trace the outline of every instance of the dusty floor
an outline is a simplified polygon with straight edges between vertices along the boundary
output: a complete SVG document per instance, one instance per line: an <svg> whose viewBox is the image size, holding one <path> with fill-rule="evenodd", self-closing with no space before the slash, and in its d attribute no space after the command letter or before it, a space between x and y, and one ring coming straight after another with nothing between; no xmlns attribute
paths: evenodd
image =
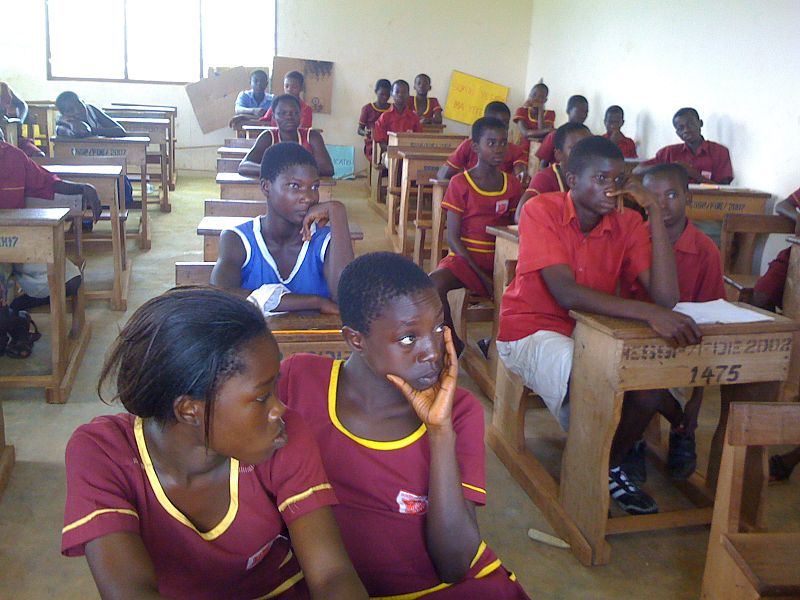
<svg viewBox="0 0 800 600"><path fill-rule="evenodd" d="M194 233L203 211L202 199L218 197L218 188L210 174L184 173L172 198L172 214L152 213L153 247L145 253L128 244L133 266L128 313L111 312L105 302L92 302L87 312L92 328L92 338L67 405L46 405L42 390L1 390L7 441L16 447L17 461L11 480L0 501L0 600L24 600L96 598L97 593L85 560L62 558L59 553L65 485L62 453L73 429L99 414L119 412L122 407L104 404L96 395L95 386L104 354L119 327L138 305L173 285L175 261L202 260L202 240ZM525 534L530 527L550 531L543 517L491 451L487 449L488 505L479 512L482 534L508 567L515 571L526 590L537 599L627 599L670 600L698 598L708 535L707 526L611 537L612 561L605 567L583 568L567 550L556 549L530 541ZM361 181L339 183L334 195L347 204L350 219L362 225L366 237L358 246L358 253L389 248L381 220L366 205L366 188ZM769 488L768 522L783 529L800 530L800 483L796 474L793 483ZM528 443L549 458L549 467L555 472L563 439L551 416L538 411L528 414ZM36 354L23 365L27 373L48 369L48 314L35 315L46 336L36 346ZM655 474L646 487L666 509L685 502L666 480ZM706 403L699 440L704 448L713 426L718 395L711 393ZM97 286L90 279L108 278L110 261L105 257L89 257L88 285ZM0 357L0 370L21 369L22 365ZM476 389L468 377L462 376L461 385ZM488 412L492 406L480 395Z"/></svg>

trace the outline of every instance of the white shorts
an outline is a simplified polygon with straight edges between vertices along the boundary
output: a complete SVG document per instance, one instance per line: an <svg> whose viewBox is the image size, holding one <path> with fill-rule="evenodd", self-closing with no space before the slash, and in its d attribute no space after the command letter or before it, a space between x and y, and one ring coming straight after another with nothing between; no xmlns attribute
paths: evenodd
<svg viewBox="0 0 800 600"><path fill-rule="evenodd" d="M35 263L0 263L0 290L6 287L5 294L10 295L13 291L13 285L7 285L5 282L13 278L26 295L37 298L44 298L50 295L47 277L47 265ZM80 274L78 267L68 259L65 259L65 283ZM12 297L0 298L10 303Z"/></svg>
<svg viewBox="0 0 800 600"><path fill-rule="evenodd" d="M522 339L509 342L497 341L497 349L499 357L507 368L522 378L525 386L539 395L566 432L569 425L568 387L572 366L574 343L572 338L553 331L540 330Z"/></svg>

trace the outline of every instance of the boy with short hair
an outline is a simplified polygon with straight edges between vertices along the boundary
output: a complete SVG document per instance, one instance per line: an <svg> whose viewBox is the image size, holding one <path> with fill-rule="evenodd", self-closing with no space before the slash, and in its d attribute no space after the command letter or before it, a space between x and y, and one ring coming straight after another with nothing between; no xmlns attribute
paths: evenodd
<svg viewBox="0 0 800 600"><path fill-rule="evenodd" d="M566 123L557 129L554 136L555 144L555 162L549 166L538 171L532 179L528 187L522 195L516 216L518 220L523 205L531 198L548 192L564 192L569 190L563 170L563 166L567 163L572 149L579 141L591 135L589 130L584 124Z"/></svg>
<svg viewBox="0 0 800 600"><path fill-rule="evenodd" d="M422 73L417 75L414 81L414 86L416 95L410 99L412 108L423 124L441 124L443 110L437 98L428 96L431 86L431 82L430 77L426 74Z"/></svg>
<svg viewBox="0 0 800 600"><path fill-rule="evenodd" d="M284 94L289 94L295 97L300 104L300 120L299 127L308 128L312 128L313 116L313 108L305 102L300 96L304 89L304 75L298 71L290 71L285 75L283 83ZM270 126L277 127L277 123L273 116L273 110L272 105L259 120L269 122Z"/></svg>
<svg viewBox="0 0 800 600"><path fill-rule="evenodd" d="M447 210L447 237L450 253L440 261L430 276L440 296L444 308L445 322L452 330L452 323L447 296L449 291L466 287L473 293L487 297L493 296L494 237L486 233L486 226L507 225L512 223L521 191L519 181L500 170L500 166L504 160L508 131L503 122L493 117L484 117L475 121L472 127L472 145L479 159L476 166L453 177L450 181L442 203L442 208ZM464 343L453 333L454 341L458 355L463 349Z"/></svg>
<svg viewBox="0 0 800 600"><path fill-rule="evenodd" d="M374 90L376 95L376 101L364 105L361 110L358 126L358 135L364 137L364 153L367 159L371 161L372 155L372 132L375 123L380 117L384 113L389 110L390 106L388 101L391 94L391 84L388 79L380 79L376 82Z"/></svg>
<svg viewBox="0 0 800 600"><path fill-rule="evenodd" d="M77 94L71 91L64 91L57 97L55 103L60 113L59 119L57 120L56 135L60 136L78 138L93 136L114 137L124 137L126 133L125 129L117 122L100 109L92 105L82 102Z"/></svg>
<svg viewBox="0 0 800 600"><path fill-rule="evenodd" d="M625 166L621 152L614 143L597 135L580 141L573 149L566 167L566 178L571 191L543 194L523 207L519 227L519 258L515 276L502 298L497 346L498 354L506 367L523 378L524 384L541 397L565 430L569 423L568 385L572 366L574 320L567 314L573 309L646 322L661 336L681 346L699 343L700 332L693 320L671 310L678 300L678 284L674 260L659 203L637 180L625 178ZM609 486L612 497L630 513L645 514L655 512L657 507L651 498L628 480L618 466L609 470ZM622 278L639 280L656 304L620 298L614 295ZM622 194L629 194L648 210L651 223L650 237L639 214L629 209L616 210Z"/></svg>
<svg viewBox="0 0 800 600"><path fill-rule="evenodd" d="M252 72L250 76L251 89L241 91L237 97L235 105L235 114L249 116L253 118L259 118L263 116L272 105L273 95L267 92L268 80L267 74L264 70L258 69Z"/></svg>
<svg viewBox="0 0 800 600"><path fill-rule="evenodd" d="M475 151L472 139L468 138L463 141L448 157L445 164L437 171L437 179L449 179L457 173L473 168L478 163L478 156ZM501 171L513 175L522 182L527 178L527 162L528 156L521 146L508 141L505 159L500 167ZM486 105L483 116L499 119L508 128L511 115L508 107L505 103L498 101L492 101Z"/></svg>
<svg viewBox="0 0 800 600"><path fill-rule="evenodd" d="M422 128L420 120L409 101L409 84L404 80L396 80L392 85L392 105L387 111L383 113L375 123L373 134L374 139L380 143L384 151L388 143L388 132L421 132Z"/></svg>
<svg viewBox="0 0 800 600"><path fill-rule="evenodd" d="M639 486L646 480L644 431L656 413L662 414L670 423L668 466L671 476L676 479L687 479L696 469L695 431L703 393L703 387L695 387L687 399L683 389L668 390L664 389L630 392L626 394L619 426L612 445L610 461L612 465L619 465L631 480ZM654 166L644 173L643 186L655 195L663 213L663 222L674 253L681 302L708 302L726 297L722 274L720 253L714 242L686 217L686 205L691 196L688 186L688 173L681 165L673 163ZM648 295L637 281L626 281L621 285L622 296L649 302Z"/></svg>
<svg viewBox="0 0 800 600"><path fill-rule="evenodd" d="M661 163L679 163L685 167L690 177L690 183L710 183L726 185L730 184L733 179L733 172L729 151L725 146L705 139L701 133L703 122L700 118L697 110L690 107L678 109L673 118L673 123L676 133L683 143L663 147L656 154L655 158L647 162L647 165Z"/></svg>
<svg viewBox="0 0 800 600"><path fill-rule="evenodd" d="M513 120L518 126L521 137L521 146L527 155L531 140L541 140L553 130L556 116L554 111L544 109L549 93L549 87L541 81L531 88L529 95L524 105L516 110Z"/></svg>
<svg viewBox="0 0 800 600"><path fill-rule="evenodd" d="M604 125L607 132L602 136L612 141L619 147L623 154L624 158L637 158L636 144L632 139L627 137L621 132L621 128L624 123L624 111L619 105L613 105L607 108L604 118Z"/></svg>
<svg viewBox="0 0 800 600"><path fill-rule="evenodd" d="M568 117L568 122L572 123L583 124L587 118L589 108L588 101L583 95L573 95L568 100L566 109ZM544 168L555 161L555 146L554 141L555 132L551 131L543 140L541 145L535 156L541 160L540 168Z"/></svg>

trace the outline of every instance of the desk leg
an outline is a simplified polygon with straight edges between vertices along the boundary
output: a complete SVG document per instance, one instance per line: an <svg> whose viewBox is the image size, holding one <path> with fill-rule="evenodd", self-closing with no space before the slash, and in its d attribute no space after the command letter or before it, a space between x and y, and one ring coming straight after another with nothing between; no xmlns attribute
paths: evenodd
<svg viewBox="0 0 800 600"><path fill-rule="evenodd" d="M175 133L176 135L175 126L175 121L174 116L170 115L169 133L170 137L169 144L169 172L170 170L169 188L172 192L175 189L177 176L176 175L176 165L175 160L176 144Z"/></svg>
<svg viewBox="0 0 800 600"><path fill-rule="evenodd" d="M65 275L65 255L63 226L53 228L53 250L54 262L48 264L48 283L50 294L50 305L52 325L51 353L52 357L52 378L51 385L46 388L46 398L48 403L63 403L66 399L60 395L60 383L66 370L68 350L67 345Z"/></svg>
<svg viewBox="0 0 800 600"><path fill-rule="evenodd" d="M395 251L407 257L409 253L407 238L411 183L410 160L403 160L403 165L402 170L398 225L397 232L398 238L395 244Z"/></svg>
<svg viewBox="0 0 800 600"><path fill-rule="evenodd" d="M113 310L126 310L126 294L123 293L123 279L125 276L126 265L125 246L125 223L120 219L121 203L121 198L119 192L120 188L118 184L116 193L110 204L111 230L111 235L114 277L112 289L111 305Z"/></svg>
<svg viewBox="0 0 800 600"><path fill-rule="evenodd" d="M15 460L14 446L6 445L4 429L4 419L3 415L2 402L0 402L0 495L8 483Z"/></svg>
<svg viewBox="0 0 800 600"><path fill-rule="evenodd" d="M433 188L432 209L431 250L431 257L429 265L431 271L435 269L442 257L443 244L444 216L444 212L441 208L444 193L446 188L436 184Z"/></svg>
<svg viewBox="0 0 800 600"><path fill-rule="evenodd" d="M396 223L395 214L397 206L397 195L396 190L397 184L396 180L397 176L397 159L390 158L388 161L388 182L386 198L387 210L387 233L390 237L396 234Z"/></svg>
<svg viewBox="0 0 800 600"><path fill-rule="evenodd" d="M170 177L166 143L159 145L160 151L160 167L161 193L162 193L160 206L161 212L171 212L171 205L169 201Z"/></svg>
<svg viewBox="0 0 800 600"><path fill-rule="evenodd" d="M139 248L143 249L150 249L152 244L151 235L149 225L147 191L147 175L146 152L145 157L141 167L141 221L140 226L141 227Z"/></svg>

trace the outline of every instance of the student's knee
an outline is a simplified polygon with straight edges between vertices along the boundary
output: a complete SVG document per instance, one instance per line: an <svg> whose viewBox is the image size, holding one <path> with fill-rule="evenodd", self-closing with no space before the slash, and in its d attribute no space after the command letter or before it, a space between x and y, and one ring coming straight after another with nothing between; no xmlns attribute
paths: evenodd
<svg viewBox="0 0 800 600"><path fill-rule="evenodd" d="M626 410L633 411L644 414L646 413L653 414L658 411L659 406L663 400L663 394L664 390L641 390L626 392L624 400L624 405Z"/></svg>
<svg viewBox="0 0 800 600"><path fill-rule="evenodd" d="M82 277L79 275L69 279L66 283L66 296L70 297L77 295L80 286L82 282Z"/></svg>
<svg viewBox="0 0 800 600"><path fill-rule="evenodd" d="M441 297L446 297L447 293L452 290L464 287L462 283L447 269L437 269L428 275L431 281L432 281Z"/></svg>

